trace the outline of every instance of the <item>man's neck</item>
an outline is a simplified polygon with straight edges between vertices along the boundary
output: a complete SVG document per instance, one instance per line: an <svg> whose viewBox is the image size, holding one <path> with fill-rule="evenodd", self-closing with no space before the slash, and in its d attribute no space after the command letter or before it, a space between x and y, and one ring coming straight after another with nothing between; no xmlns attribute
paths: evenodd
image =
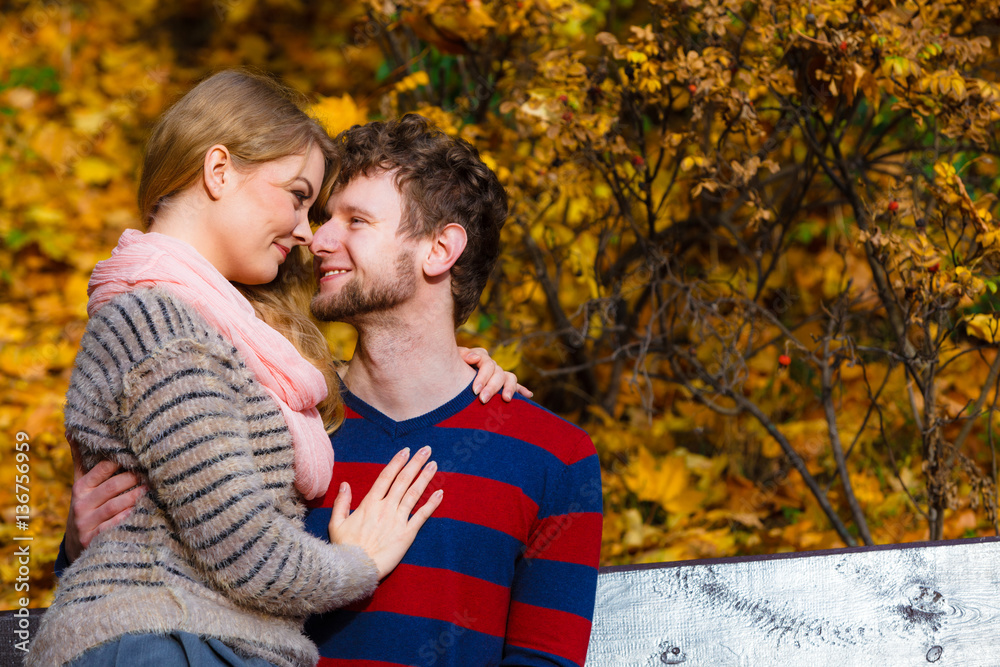
<svg viewBox="0 0 1000 667"><path fill-rule="evenodd" d="M410 318L394 314L357 324L358 341L355 353L342 377L348 389L359 398L395 421L402 421L428 413L456 397L475 377L476 371L463 361L459 353L450 319Z"/></svg>

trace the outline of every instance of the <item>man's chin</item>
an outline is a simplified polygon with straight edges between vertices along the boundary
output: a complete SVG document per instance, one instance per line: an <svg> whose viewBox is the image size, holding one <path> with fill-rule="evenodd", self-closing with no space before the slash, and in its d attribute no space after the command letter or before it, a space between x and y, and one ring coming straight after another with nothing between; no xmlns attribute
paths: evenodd
<svg viewBox="0 0 1000 667"><path fill-rule="evenodd" d="M350 316L334 298L317 295L313 299L310 305L310 309L313 316L320 321L332 322L343 321L348 321Z"/></svg>

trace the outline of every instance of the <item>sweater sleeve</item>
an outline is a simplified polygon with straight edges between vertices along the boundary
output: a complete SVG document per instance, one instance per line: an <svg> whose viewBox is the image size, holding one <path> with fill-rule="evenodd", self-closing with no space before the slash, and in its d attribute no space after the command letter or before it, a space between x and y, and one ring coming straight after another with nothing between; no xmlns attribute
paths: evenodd
<svg viewBox="0 0 1000 667"><path fill-rule="evenodd" d="M238 603L277 614L303 615L336 608L371 594L378 580L374 561L359 547L332 546L306 533L302 525L280 512L253 458L239 382L247 379L234 371L234 358L220 341L181 339L168 342L134 366L122 378L120 431L148 476L150 498L170 517L175 534L209 583Z"/></svg>
<svg viewBox="0 0 1000 667"><path fill-rule="evenodd" d="M596 592L602 523L602 495L599 461L588 436L580 448L594 453L566 466L556 482L547 489L529 540L515 566L502 665L547 666L584 665L588 646Z"/></svg>

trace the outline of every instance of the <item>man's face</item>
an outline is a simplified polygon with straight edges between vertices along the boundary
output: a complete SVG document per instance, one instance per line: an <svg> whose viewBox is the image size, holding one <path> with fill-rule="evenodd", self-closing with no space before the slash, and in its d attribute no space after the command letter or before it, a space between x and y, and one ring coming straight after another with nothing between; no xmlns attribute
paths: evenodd
<svg viewBox="0 0 1000 667"><path fill-rule="evenodd" d="M402 215L402 199L394 183L391 172L382 172L370 177L358 176L331 197L327 208L330 218L315 233L310 248L314 255L319 286L311 305L312 312L320 320L359 323L373 316L384 315L414 295L418 283L414 243L397 235Z"/></svg>

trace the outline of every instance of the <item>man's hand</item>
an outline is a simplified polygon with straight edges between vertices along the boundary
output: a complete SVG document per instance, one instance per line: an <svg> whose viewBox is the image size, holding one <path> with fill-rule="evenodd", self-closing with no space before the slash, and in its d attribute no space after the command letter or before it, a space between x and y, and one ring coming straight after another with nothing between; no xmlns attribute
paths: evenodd
<svg viewBox="0 0 1000 667"><path fill-rule="evenodd" d="M65 550L70 563L76 560L97 534L119 523L133 508L138 499L146 489L135 474L130 472L118 473L119 465L105 459L88 472L84 473L77 445L70 439L74 465L74 481L69 515L67 519L65 538Z"/></svg>
<svg viewBox="0 0 1000 667"><path fill-rule="evenodd" d="M437 470L436 462L431 462L424 466L430 455L430 447L423 447L407 462L409 455L408 449L398 453L382 471L369 492L353 513L349 513L351 498L350 486L346 482L342 483L333 505L329 531L331 543L360 545L376 563L379 581L389 574L399 563L427 519L442 501L443 491L439 489L414 513L413 509Z"/></svg>
<svg viewBox="0 0 1000 667"><path fill-rule="evenodd" d="M510 402L513 398L515 391L529 399L533 393L518 383L516 375L501 368L490 356L487 350L483 348L472 348L458 347L463 359L467 364L477 367L478 371L473 384L473 390L483 403L487 403L490 398L502 390L503 401Z"/></svg>

